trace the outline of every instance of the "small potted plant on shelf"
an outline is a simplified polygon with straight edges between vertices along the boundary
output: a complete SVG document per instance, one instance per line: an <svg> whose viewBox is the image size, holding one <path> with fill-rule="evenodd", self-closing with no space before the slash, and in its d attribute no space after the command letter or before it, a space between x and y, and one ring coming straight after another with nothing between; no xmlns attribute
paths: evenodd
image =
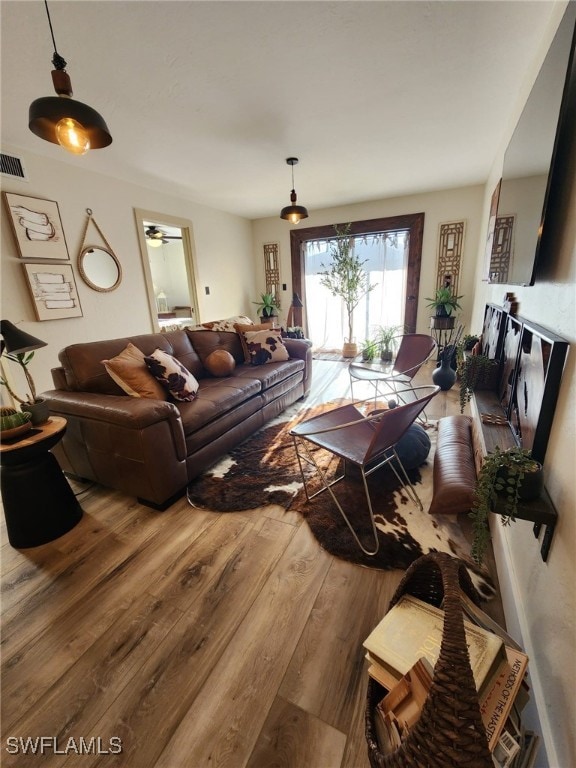
<svg viewBox="0 0 576 768"><path fill-rule="evenodd" d="M251 302L258 306L258 311L260 319L264 323L272 320L273 318L278 317L278 311L279 309L276 303L276 300L274 295L270 293L263 293L261 296L260 302Z"/></svg>
<svg viewBox="0 0 576 768"><path fill-rule="evenodd" d="M393 354L397 345L397 337L401 332L401 328L398 326L379 326L376 333L376 340L380 350L380 357L383 362L390 362L393 358Z"/></svg>
<svg viewBox="0 0 576 768"><path fill-rule="evenodd" d="M530 451L517 447L502 450L498 447L485 457L478 476L475 489L475 499L470 515L473 522L473 533L472 556L477 563L481 564L490 539L488 524L488 512L494 512L501 515L502 525L508 525L516 519L518 504L521 499L527 501L535 499L541 495L543 486L543 469L540 463L531 457Z"/></svg>

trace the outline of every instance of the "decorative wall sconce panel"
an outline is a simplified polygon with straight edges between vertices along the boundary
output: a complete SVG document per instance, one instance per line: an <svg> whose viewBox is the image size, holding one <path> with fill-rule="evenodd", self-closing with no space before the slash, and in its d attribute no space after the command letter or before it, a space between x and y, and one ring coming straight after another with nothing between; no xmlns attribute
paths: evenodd
<svg viewBox="0 0 576 768"><path fill-rule="evenodd" d="M449 285L456 296L459 292L459 282L464 244L465 228L465 221L441 223L439 227L437 273L437 288Z"/></svg>
<svg viewBox="0 0 576 768"><path fill-rule="evenodd" d="M276 306L280 307L280 280L279 257L279 243L264 243L263 248L266 291L265 292L274 296Z"/></svg>
<svg viewBox="0 0 576 768"><path fill-rule="evenodd" d="M492 282L503 283L507 283L510 270L513 246L513 240L515 217L514 215L496 217L493 243L490 262L490 267L489 280Z"/></svg>

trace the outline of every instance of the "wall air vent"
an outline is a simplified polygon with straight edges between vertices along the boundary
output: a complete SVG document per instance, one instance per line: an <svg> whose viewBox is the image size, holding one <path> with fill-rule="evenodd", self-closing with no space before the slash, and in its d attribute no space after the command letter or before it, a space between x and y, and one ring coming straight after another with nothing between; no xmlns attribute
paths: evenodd
<svg viewBox="0 0 576 768"><path fill-rule="evenodd" d="M21 158L2 153L0 153L0 171L1 175L19 179L25 181L29 181L23 162Z"/></svg>

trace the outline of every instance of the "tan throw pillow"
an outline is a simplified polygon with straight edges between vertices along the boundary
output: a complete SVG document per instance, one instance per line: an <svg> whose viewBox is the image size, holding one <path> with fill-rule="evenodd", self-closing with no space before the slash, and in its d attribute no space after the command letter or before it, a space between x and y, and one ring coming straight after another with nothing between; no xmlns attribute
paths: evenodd
<svg viewBox="0 0 576 768"><path fill-rule="evenodd" d="M120 354L109 360L103 360L102 363L113 380L130 396L162 400L166 400L166 392L151 374L146 365L143 353L130 342Z"/></svg>
<svg viewBox="0 0 576 768"><path fill-rule="evenodd" d="M234 328L238 334L240 339L244 354L244 359L246 363L251 363L251 357L247 347L244 335L245 332L252 332L261 330L270 329L270 325L264 324L245 324L235 323Z"/></svg>
<svg viewBox="0 0 576 768"><path fill-rule="evenodd" d="M171 355L157 348L151 355L144 358L146 364L153 375L175 400L185 402L194 400L200 384L193 375L181 362Z"/></svg>
<svg viewBox="0 0 576 768"><path fill-rule="evenodd" d="M289 354L287 349L282 340L280 328L264 330L245 332L244 336L252 365L260 365L274 362L285 361L289 359Z"/></svg>
<svg viewBox="0 0 576 768"><path fill-rule="evenodd" d="M233 356L226 350L218 349L210 353L203 363L205 367L214 377L225 377L229 376L233 373L236 364Z"/></svg>

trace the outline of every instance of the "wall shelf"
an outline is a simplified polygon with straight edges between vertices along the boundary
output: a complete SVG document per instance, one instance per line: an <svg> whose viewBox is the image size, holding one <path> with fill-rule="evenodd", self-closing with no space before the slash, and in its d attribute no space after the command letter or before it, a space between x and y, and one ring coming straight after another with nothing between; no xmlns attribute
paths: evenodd
<svg viewBox="0 0 576 768"><path fill-rule="evenodd" d="M495 304L486 304L482 332L482 354L500 364L499 382L494 390L478 390L473 393L470 403L473 417L473 434L476 469L479 473L484 456L498 447L503 450L517 445L530 450L532 457L543 465L569 346L567 341L544 327L518 316ZM558 517L557 512L545 488L539 500L518 503L517 519L534 522L533 533L538 539L544 526L541 554L543 561L547 560ZM482 414L496 415L501 423L484 423Z"/></svg>

